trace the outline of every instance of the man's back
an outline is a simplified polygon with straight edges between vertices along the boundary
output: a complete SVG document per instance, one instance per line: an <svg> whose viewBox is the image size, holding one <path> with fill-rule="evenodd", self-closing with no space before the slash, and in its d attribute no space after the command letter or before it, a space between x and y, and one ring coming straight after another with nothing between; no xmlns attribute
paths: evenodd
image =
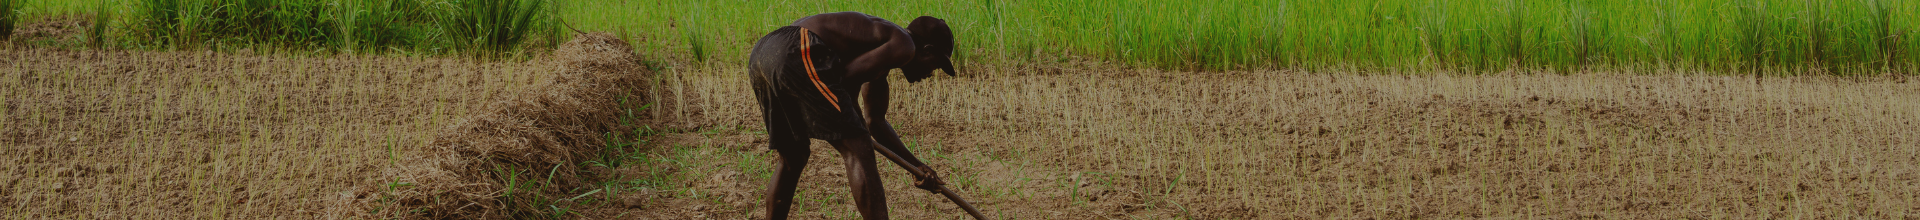
<svg viewBox="0 0 1920 220"><path fill-rule="evenodd" d="M834 52L833 56L844 58L838 66L848 67L848 75L858 79L873 79L883 75L887 70L901 66L913 57L915 46L912 38L904 28L887 20L858 12L835 12L815 15L801 18L791 25L804 28L820 36L823 46Z"/></svg>

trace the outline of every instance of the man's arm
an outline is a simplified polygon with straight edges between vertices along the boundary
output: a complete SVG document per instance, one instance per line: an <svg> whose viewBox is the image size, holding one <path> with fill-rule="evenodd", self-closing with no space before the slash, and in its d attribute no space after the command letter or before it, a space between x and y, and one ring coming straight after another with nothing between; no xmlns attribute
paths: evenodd
<svg viewBox="0 0 1920 220"><path fill-rule="evenodd" d="M889 100L889 86L887 80L883 78L868 83L863 87L862 92L869 131L874 140L889 151L894 152L909 164L899 164L903 169L918 170L926 176L916 176L915 186L927 190L938 190L940 185L945 185L943 181L939 180L938 175L932 168L915 156L912 152L905 148L897 133L886 119Z"/></svg>
<svg viewBox="0 0 1920 220"><path fill-rule="evenodd" d="M904 147L904 143L885 117L889 106L889 86L887 80L882 79L867 83L862 91L865 108L865 112L869 130L875 140L885 147L897 152L914 166L925 166L924 162L920 160L910 151Z"/></svg>
<svg viewBox="0 0 1920 220"><path fill-rule="evenodd" d="M910 36L903 32L893 30L892 36L888 37L888 41L880 46L852 60L847 66L848 74L844 79L854 81L883 81L886 73L909 62L915 55L915 48Z"/></svg>

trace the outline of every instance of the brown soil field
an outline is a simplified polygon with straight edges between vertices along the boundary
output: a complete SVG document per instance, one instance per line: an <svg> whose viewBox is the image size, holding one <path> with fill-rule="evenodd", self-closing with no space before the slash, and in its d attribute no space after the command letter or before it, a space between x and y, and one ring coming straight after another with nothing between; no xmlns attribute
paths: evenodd
<svg viewBox="0 0 1920 220"><path fill-rule="evenodd" d="M425 145L438 131L487 103L552 76L549 62L478 63L458 60L381 57L306 58L199 52L74 51L31 48L0 48L0 144L0 202L5 218L87 219L92 218L160 219L185 218L255 219L276 216L323 216L355 213L356 187L382 185L380 169L391 166L405 148Z"/></svg>
<svg viewBox="0 0 1920 220"><path fill-rule="evenodd" d="M987 214L1006 219L1645 218L1920 218L1920 88L1920 83L1896 77L1788 77L1763 79L1681 73L1643 75L1629 73L1452 75L1386 75L1316 72L1173 72L1065 64L1061 67L977 68L915 84L896 79L893 119L914 150ZM505 62L383 57L300 57L202 52L79 51L9 47L0 53L0 215L6 218L371 218L431 215L433 211L390 199L414 195L394 188L435 188L435 182L398 183L415 158L430 158L436 140L489 110L488 105L534 90L563 71L551 58ZM500 200L539 203L484 218L679 219L735 219L755 217L773 156L767 151L742 67L684 64L660 69L649 91L633 91L653 105L628 111L634 131L612 143L599 159L564 159L535 182L536 197ZM854 219L838 155L816 140L815 157L803 179L795 216L805 219ZM943 198L908 186L911 178L896 166L882 165L895 219L962 219L966 216ZM582 175L574 180L552 180L562 172ZM503 197L517 194L509 190L474 195Z"/></svg>
<svg viewBox="0 0 1920 220"><path fill-rule="evenodd" d="M1074 67L987 69L910 85L896 78L894 121L906 137L985 212L1007 219L1048 219L1599 218L1615 219L1728 218L1920 218L1920 111L1920 84L1898 77L1867 78L1814 76L1761 79L1681 73L1654 75L1599 73L1568 75L1381 75L1279 71L1202 73ZM725 218L751 217L768 170L756 109L738 68L719 67L688 73L662 86L666 94L665 126L706 131L661 136L649 158L665 161L637 176L670 176L689 181L669 184L665 210L638 213ZM815 159L803 179L800 217L835 219L853 218L839 159ZM961 219L965 214L938 196L909 187L910 175L892 166L882 166L896 215L906 219ZM824 142L815 141L815 158L838 158Z"/></svg>

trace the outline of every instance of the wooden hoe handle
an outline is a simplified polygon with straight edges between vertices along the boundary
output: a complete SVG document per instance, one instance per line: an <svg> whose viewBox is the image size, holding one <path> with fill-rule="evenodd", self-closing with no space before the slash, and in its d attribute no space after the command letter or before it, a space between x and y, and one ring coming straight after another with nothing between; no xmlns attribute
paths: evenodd
<svg viewBox="0 0 1920 220"><path fill-rule="evenodd" d="M968 202L953 191L948 189L944 185L940 185L938 191L977 220L985 220L990 219L985 216ZM886 147L873 147L892 161L905 168L913 175L922 177L927 176L921 170L913 168L900 156ZM939 180L938 177L932 177L935 181L944 182Z"/></svg>

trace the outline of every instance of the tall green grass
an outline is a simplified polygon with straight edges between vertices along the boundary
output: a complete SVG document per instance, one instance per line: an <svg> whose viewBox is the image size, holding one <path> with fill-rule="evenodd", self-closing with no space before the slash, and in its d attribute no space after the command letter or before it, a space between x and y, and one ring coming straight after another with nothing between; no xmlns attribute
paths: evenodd
<svg viewBox="0 0 1920 220"><path fill-rule="evenodd" d="M528 39L554 36L542 30L557 28L551 24L552 10L542 10L552 0L134 0L126 2L104 2L94 7L104 8L122 5L131 9L122 18L126 24L123 33L130 44L156 48L247 47L275 47L325 49L346 52L370 52L445 53L461 51L508 51L517 49Z"/></svg>
<svg viewBox="0 0 1920 220"><path fill-rule="evenodd" d="M1913 69L1917 59L1909 51L1920 46L1912 37L1920 23L1915 1L1848 0L1826 1L1782 0L1624 0L1478 0L1350 1L1253 0L1198 1L1088 0L1007 1L967 0L937 2L904 1L657 1L601 0L596 7L567 7L561 15L583 29L624 31L651 41L642 45L662 50L661 55L697 62L709 58L731 64L742 62L753 39L795 19L823 12L860 11L901 22L921 14L940 17L952 22L960 41L957 60L980 63L1038 63L1083 57L1145 67L1198 70L1273 68L1491 72L1507 71L1566 72L1598 69L1699 71L1780 74L1820 73L1843 74L1898 72Z"/></svg>
<svg viewBox="0 0 1920 220"><path fill-rule="evenodd" d="M15 21L23 21L36 18L67 14L80 14L92 9L99 5L108 4L104 1L86 0L6 0L11 2L9 11L15 12L19 18Z"/></svg>
<svg viewBox="0 0 1920 220"><path fill-rule="evenodd" d="M454 6L439 16L441 29L445 31L449 40L457 48L481 48L491 51L504 51L520 45L528 40L530 35L544 32L543 28L548 29L555 28L547 18L551 16L546 1L496 0L460 0L443 3Z"/></svg>
<svg viewBox="0 0 1920 220"><path fill-rule="evenodd" d="M413 45L426 40L422 33L426 28L423 22L428 21L422 5L419 1L405 0L342 0L336 2L337 6L333 7L328 10L333 28L328 39L332 48L348 51L360 51L381 52L388 48L397 49L406 45Z"/></svg>
<svg viewBox="0 0 1920 220"><path fill-rule="evenodd" d="M95 7L93 11L90 15L93 22L90 22L86 34L87 44L94 47L101 47L106 45L108 28L113 22L113 14L109 7Z"/></svg>
<svg viewBox="0 0 1920 220"><path fill-rule="evenodd" d="M0 40L4 40L9 39L15 29L19 12L17 10L18 0L0 0Z"/></svg>
<svg viewBox="0 0 1920 220"><path fill-rule="evenodd" d="M205 46L269 44L279 46L314 47L324 46L332 38L340 38L335 27L339 24L337 19L329 14L333 2L308 1L236 0L140 0L134 3L134 11L129 17L133 22L130 27L133 37L155 46L163 46L175 48L189 48Z"/></svg>
<svg viewBox="0 0 1920 220"><path fill-rule="evenodd" d="M935 2L888 0L764 1L519 0L507 5L497 0L166 0L76 1L30 0L25 11L44 13L91 4L126 7L129 41L155 45L275 44L330 48L428 51L497 50L538 41L553 45L567 36L557 26L561 19L587 31L610 31L636 42L639 50L680 62L732 65L743 63L749 46L762 34L804 16L826 12L859 11L902 22L924 14L948 19L959 37L958 63L1023 65L1081 59L1163 69L1206 70L1272 68L1401 71L1520 72L1568 72L1594 70L1667 70L1759 74L1865 74L1914 71L1920 59L1912 53L1920 44L1920 2L1889 0L1465 0L1357 1L1240 0L1190 2L1134 0L964 0Z"/></svg>

